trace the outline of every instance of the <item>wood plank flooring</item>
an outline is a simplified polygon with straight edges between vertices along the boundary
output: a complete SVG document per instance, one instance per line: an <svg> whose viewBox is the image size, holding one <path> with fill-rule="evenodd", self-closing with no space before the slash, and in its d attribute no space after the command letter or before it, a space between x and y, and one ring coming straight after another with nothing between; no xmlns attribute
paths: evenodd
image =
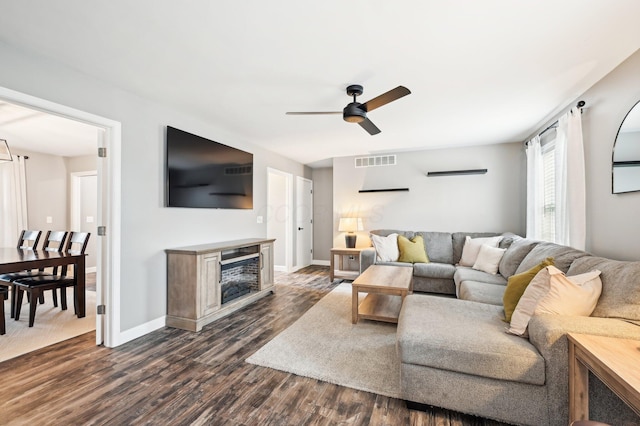
<svg viewBox="0 0 640 426"><path fill-rule="evenodd" d="M246 363L246 358L291 324L337 284L329 283L327 267L310 267L293 274L277 274L277 295L268 297L232 315L207 326L199 333L165 328L113 349L95 346L94 334L90 333L0 364L0 424L17 425L48 425L52 424L79 425L166 425L358 425L499 426L503 424L436 408L423 412L407 410L403 401L355 390Z"/></svg>

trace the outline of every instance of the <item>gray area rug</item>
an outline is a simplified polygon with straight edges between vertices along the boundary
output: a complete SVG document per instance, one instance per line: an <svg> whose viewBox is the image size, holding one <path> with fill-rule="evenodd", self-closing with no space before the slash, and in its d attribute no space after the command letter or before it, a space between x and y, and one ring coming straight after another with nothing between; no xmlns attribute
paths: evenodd
<svg viewBox="0 0 640 426"><path fill-rule="evenodd" d="M358 324L351 324L351 284L342 283L322 299L293 324L269 342L246 360L250 363L279 370L389 397L400 398L399 374L400 370L395 347L396 325L372 321L360 320Z"/></svg>
<svg viewBox="0 0 640 426"><path fill-rule="evenodd" d="M51 293L47 291L45 295L45 304L37 306L34 327L28 327L29 303L24 296L19 322L9 317L10 307L10 299L5 301L5 310L6 334L0 337L0 362L13 358L18 356L83 334L96 329L96 291L86 291L86 317L78 318L74 315L73 294L74 289L70 287L67 291L68 309L64 311L59 308L53 307Z"/></svg>

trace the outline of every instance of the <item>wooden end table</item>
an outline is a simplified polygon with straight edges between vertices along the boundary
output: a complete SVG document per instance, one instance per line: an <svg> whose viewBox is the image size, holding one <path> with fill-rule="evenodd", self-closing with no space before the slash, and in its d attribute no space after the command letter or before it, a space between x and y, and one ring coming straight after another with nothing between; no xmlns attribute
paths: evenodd
<svg viewBox="0 0 640 426"><path fill-rule="evenodd" d="M359 275L359 271L349 271L343 270L343 256L353 256L359 260L360 254L363 248L339 248L332 248L330 258L330 282L333 282L335 278L354 280ZM335 268L335 257L338 256L338 269Z"/></svg>
<svg viewBox="0 0 640 426"><path fill-rule="evenodd" d="M578 420L587 420L589 416L589 399L588 372L590 371L640 416L640 370L638 366L640 362L640 341L635 340L580 334L569 333L567 336L569 343L569 410L570 422Z"/></svg>
<svg viewBox="0 0 640 426"><path fill-rule="evenodd" d="M406 295L411 293L413 289L412 284L413 268L408 266L370 265L352 284L352 323L356 324L360 318L393 323L397 323L401 307ZM359 292L369 293L364 300L359 304Z"/></svg>

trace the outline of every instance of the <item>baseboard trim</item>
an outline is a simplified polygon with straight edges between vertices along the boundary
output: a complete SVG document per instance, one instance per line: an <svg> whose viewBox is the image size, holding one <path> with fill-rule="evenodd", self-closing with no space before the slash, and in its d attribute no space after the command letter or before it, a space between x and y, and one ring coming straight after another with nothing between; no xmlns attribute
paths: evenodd
<svg viewBox="0 0 640 426"><path fill-rule="evenodd" d="M147 334L162 328L166 326L166 318L167 317L163 316L156 319L132 328L119 333L115 339L116 341L113 347L123 344L143 336Z"/></svg>
<svg viewBox="0 0 640 426"><path fill-rule="evenodd" d="M315 258L312 262L312 265L329 266L330 266L330 261L328 260L315 260Z"/></svg>

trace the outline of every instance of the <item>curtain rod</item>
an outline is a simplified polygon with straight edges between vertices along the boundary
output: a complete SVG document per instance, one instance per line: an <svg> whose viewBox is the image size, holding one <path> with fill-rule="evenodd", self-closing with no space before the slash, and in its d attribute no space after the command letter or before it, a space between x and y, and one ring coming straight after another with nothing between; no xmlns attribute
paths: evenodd
<svg viewBox="0 0 640 426"><path fill-rule="evenodd" d="M548 131L552 129L557 127L558 123L558 120L556 120L540 132L539 132L537 136L541 136ZM586 105L586 101L581 100L577 102L576 107L581 109L582 108ZM525 145L526 145L528 141L525 141Z"/></svg>

